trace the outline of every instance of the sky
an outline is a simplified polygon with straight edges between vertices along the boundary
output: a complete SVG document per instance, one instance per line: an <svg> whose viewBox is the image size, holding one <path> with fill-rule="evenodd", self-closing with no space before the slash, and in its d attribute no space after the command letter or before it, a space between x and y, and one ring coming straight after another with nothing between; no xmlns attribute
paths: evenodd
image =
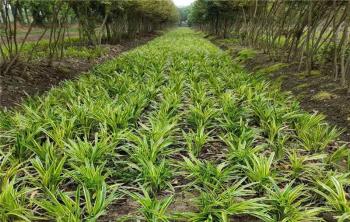
<svg viewBox="0 0 350 222"><path fill-rule="evenodd" d="M179 7L187 6L194 2L196 0L173 0L174 4Z"/></svg>

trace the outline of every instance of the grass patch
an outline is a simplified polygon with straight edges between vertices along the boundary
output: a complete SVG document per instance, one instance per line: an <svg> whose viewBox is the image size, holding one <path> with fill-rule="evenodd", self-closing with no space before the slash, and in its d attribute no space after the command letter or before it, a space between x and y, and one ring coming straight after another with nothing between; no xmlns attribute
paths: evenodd
<svg viewBox="0 0 350 222"><path fill-rule="evenodd" d="M303 83L296 86L297 89L303 89L308 87L310 85L306 83Z"/></svg>
<svg viewBox="0 0 350 222"><path fill-rule="evenodd" d="M284 68L289 66L288 64L284 63L278 63L274 64L270 66L258 69L256 72L264 74L274 73L279 71Z"/></svg>
<svg viewBox="0 0 350 222"><path fill-rule="evenodd" d="M303 79L307 77L320 77L322 75L320 71L318 70L312 70L310 74L307 73L307 71L303 71L303 72L297 74L297 76L301 79Z"/></svg>
<svg viewBox="0 0 350 222"><path fill-rule="evenodd" d="M72 38L66 39L65 40L63 48L64 56L66 57L86 59L92 59L97 58L108 52L108 48L102 47L101 46L91 47L81 46L80 39L76 37ZM48 56L49 50L49 41L45 39L36 44L36 42L26 42L23 46L21 56L27 57L33 52L32 59L40 59ZM4 52L5 54L9 54L5 49Z"/></svg>
<svg viewBox="0 0 350 222"><path fill-rule="evenodd" d="M312 96L312 100L318 101L329 100L337 97L338 96L334 94L326 91L321 91Z"/></svg>
<svg viewBox="0 0 350 222"><path fill-rule="evenodd" d="M77 58L88 59L92 59L97 58L108 52L108 48L102 47L92 47L90 48L86 47L82 47L70 46L72 47L67 47L65 50L65 56L68 57Z"/></svg>
<svg viewBox="0 0 350 222"><path fill-rule="evenodd" d="M245 48L245 49L240 50L238 53L236 58L235 59L236 62L244 62L248 60L253 59L257 54L258 53L254 50L249 48Z"/></svg>
<svg viewBox="0 0 350 222"><path fill-rule="evenodd" d="M222 39L218 40L219 45L220 44L229 45L234 45L239 43L239 39L233 38L225 38L227 39Z"/></svg>

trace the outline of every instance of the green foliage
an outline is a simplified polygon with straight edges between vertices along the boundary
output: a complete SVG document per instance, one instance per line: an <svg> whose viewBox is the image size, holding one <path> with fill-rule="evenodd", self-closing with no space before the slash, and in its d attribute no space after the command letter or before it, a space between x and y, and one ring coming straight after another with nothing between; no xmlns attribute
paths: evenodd
<svg viewBox="0 0 350 222"><path fill-rule="evenodd" d="M124 36L135 38L137 33L145 33L156 30L163 25L172 24L178 21L179 17L177 9L171 0L163 0L159 1L155 0L143 0L139 1L135 0L125 1L98 1L88 0L83 2L79 2L73 1L69 4L77 18L80 25L82 36L89 43L99 43L101 40L101 33L104 33L106 29L109 29L105 36L107 40L113 43L120 41L121 37ZM107 28L101 27L101 24L105 25Z"/></svg>
<svg viewBox="0 0 350 222"><path fill-rule="evenodd" d="M85 47L67 47L65 50L65 56L68 57L77 58L88 59L92 59L100 57L104 54L106 54L107 50L106 48L98 47L89 48Z"/></svg>
<svg viewBox="0 0 350 222"><path fill-rule="evenodd" d="M71 167L75 170L69 174L76 181L81 184L84 184L84 187L95 190L95 189L99 189L103 185L105 180L108 175L104 175L104 165L100 165L96 167L91 163L90 163L86 160L85 164L83 166L83 164L79 166L72 164L71 163Z"/></svg>
<svg viewBox="0 0 350 222"><path fill-rule="evenodd" d="M202 150L204 146L207 142L209 138L210 138L209 133L205 132L205 127L202 125L200 125L195 132L183 133L184 137L185 137L186 141L187 148L190 153L195 156L198 156Z"/></svg>
<svg viewBox="0 0 350 222"><path fill-rule="evenodd" d="M192 181L191 184L198 186L207 187L211 189L218 189L233 178L233 168L228 166L228 163L223 162L217 165L214 163L207 161L201 161L192 155L189 157L191 158L183 157L183 163L181 163L181 167L185 170L183 172L186 177Z"/></svg>
<svg viewBox="0 0 350 222"><path fill-rule="evenodd" d="M15 185L16 179L6 180L2 181L0 192L0 219L3 221L21 220L26 221L31 221L38 218L34 217L34 212L27 208L28 204L26 196L31 190L25 189L18 190Z"/></svg>
<svg viewBox="0 0 350 222"><path fill-rule="evenodd" d="M221 192L217 190L204 190L200 194L200 196L195 199L196 206L199 210L195 213L185 213L185 217L187 217L189 221L227 221L230 216L246 215L250 215L267 221L269 217L266 213L266 208L267 206L261 203L262 199L255 198L243 199L255 194L253 190L249 189L253 184L242 185L244 179L235 183Z"/></svg>
<svg viewBox="0 0 350 222"><path fill-rule="evenodd" d="M301 145L307 150L313 152L322 151L326 149L327 145L333 141L338 138L341 132L334 127L330 127L328 124L323 122L324 117L322 115L318 115L302 114L298 119L296 126L296 132L300 141Z"/></svg>
<svg viewBox="0 0 350 222"><path fill-rule="evenodd" d="M148 221L157 221L166 222L171 221L172 216L167 213L167 210L172 202L174 197L173 196L169 196L161 199L158 199L154 197L152 198L148 192L142 187L142 189L143 195L138 193L129 193L129 194L140 206L139 211L142 215L142 219Z"/></svg>
<svg viewBox="0 0 350 222"><path fill-rule="evenodd" d="M117 215L115 219L129 219L151 221L221 221L238 220L242 217L254 218L264 221L321 221L321 211L331 210L335 218L346 221L349 215L346 188L349 184L349 156L348 147L333 142L339 134L337 130L324 123L323 117L304 113L295 102L259 76L247 74L230 56L204 39L202 34L181 27L138 48L96 67L89 73L73 81L67 81L43 95L29 98L18 108L11 110L2 110L0 118L0 221L36 221L40 219L62 221L95 221L104 220L103 215ZM142 5L136 2L129 2L129 6ZM212 7L224 4L217 1ZM128 194L121 199L119 193Z"/></svg>
<svg viewBox="0 0 350 222"><path fill-rule="evenodd" d="M258 156L254 154L251 156L253 157L248 160L246 160L246 164L247 165L243 166L250 181L254 183L258 183L260 186L264 186L270 184L273 180L275 177L272 167L274 158L274 153L272 153L269 158L262 156L263 155Z"/></svg>
<svg viewBox="0 0 350 222"><path fill-rule="evenodd" d="M288 153L288 159L287 163L289 168L288 172L291 179L310 181L313 177L317 178L317 175L321 177L320 173L324 170L324 165L321 161L325 158L326 158L326 155L321 154L311 155L304 154L303 155L301 151L292 150L292 151Z"/></svg>
<svg viewBox="0 0 350 222"><path fill-rule="evenodd" d="M86 138L82 139L78 138L75 140L69 140L66 144L65 153L66 151L67 155L71 157L71 160L76 162L83 163L87 161L90 163L96 163L101 162L101 161L105 155L109 155L113 153L114 144L110 141L108 137L103 137L99 140L98 135L96 133L94 141L90 141Z"/></svg>
<svg viewBox="0 0 350 222"><path fill-rule="evenodd" d="M321 91L319 92L311 97L313 98L311 99L318 101L329 100L336 97L337 96L329 92L325 91Z"/></svg>
<svg viewBox="0 0 350 222"><path fill-rule="evenodd" d="M119 198L119 196L116 192L114 187L109 195L108 193L107 195L107 187L106 183L103 182L100 187L93 192L90 191L87 187L83 186L83 190L86 203L85 202L86 208L86 213L87 215L86 220L93 221L97 221L98 218L103 215L106 214L106 209L111 203Z"/></svg>
<svg viewBox="0 0 350 222"><path fill-rule="evenodd" d="M252 49L246 48L247 49L242 49L242 50L238 52L238 54L235 60L238 62L244 62L255 57L257 52Z"/></svg>
<svg viewBox="0 0 350 222"><path fill-rule="evenodd" d="M311 202L310 196L303 185L299 185L294 187L292 182L280 189L275 183L272 189L268 189L268 201L270 204L271 212L275 216L274 220L277 221L295 222L300 221L321 221L321 218L317 217L320 213L325 211L325 209L317 207L312 208L304 205Z"/></svg>
<svg viewBox="0 0 350 222"><path fill-rule="evenodd" d="M63 168L66 158L51 160L48 158L46 158L44 164L37 156L37 158L31 161L33 166L36 170L37 171L41 186L50 190L50 191L54 191L57 190L59 185L63 178Z"/></svg>
<svg viewBox="0 0 350 222"><path fill-rule="evenodd" d="M189 13L190 13L190 7L188 6L186 7L182 7L178 8L180 15L180 22L187 22Z"/></svg>
<svg viewBox="0 0 350 222"><path fill-rule="evenodd" d="M319 194L325 199L328 206L334 211L338 213L339 213L339 221L345 221L349 218L350 214L350 204L347 198L347 194L345 190L344 189L344 184L334 177L332 176L330 179L332 184L328 185L322 182L318 181L318 183L322 189L321 190L317 189L314 189L315 192Z"/></svg>
<svg viewBox="0 0 350 222"><path fill-rule="evenodd" d="M156 193L163 189L167 187L171 187L171 185L167 182L171 175L170 170L168 164L165 160L163 160L159 163L156 164L149 160L145 160L138 162L138 164L129 163L130 167L140 172L139 180L143 183L145 187L153 193Z"/></svg>
<svg viewBox="0 0 350 222"><path fill-rule="evenodd" d="M277 72L286 67L288 67L288 64L282 63L278 63L274 64L270 66L259 69L256 72L258 73L269 74Z"/></svg>
<svg viewBox="0 0 350 222"><path fill-rule="evenodd" d="M216 110L213 108L209 106L204 106L205 102L203 101L200 102L202 103L196 103L196 105L191 107L189 113L189 115L188 119L189 123L198 128L202 126L206 126L206 125L210 124L210 121L216 113Z"/></svg>
<svg viewBox="0 0 350 222"><path fill-rule="evenodd" d="M247 160L250 160L256 154L261 150L264 148L260 146L253 147L254 138L252 138L254 135L253 130L252 132L249 128L247 131L243 131L240 137L238 137L235 135L231 134L227 134L225 138L221 139L227 144L228 148L227 158L234 164L240 163L241 164L245 164Z"/></svg>

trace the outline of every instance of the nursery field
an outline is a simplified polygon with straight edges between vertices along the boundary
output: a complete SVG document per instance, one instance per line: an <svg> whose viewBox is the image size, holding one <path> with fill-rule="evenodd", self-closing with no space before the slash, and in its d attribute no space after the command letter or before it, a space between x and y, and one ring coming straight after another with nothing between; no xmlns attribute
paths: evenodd
<svg viewBox="0 0 350 222"><path fill-rule="evenodd" d="M322 115L310 114L302 110L294 99L267 81L263 75L247 73L231 56L204 38L202 33L186 28L178 28L114 59L96 67L88 74L75 81L66 81L39 97L32 97L15 109L0 111L0 221L57 221L61 222L96 221L267 221L299 222L350 220L350 204L348 197L350 158L348 147L337 140L342 130L328 126Z"/></svg>

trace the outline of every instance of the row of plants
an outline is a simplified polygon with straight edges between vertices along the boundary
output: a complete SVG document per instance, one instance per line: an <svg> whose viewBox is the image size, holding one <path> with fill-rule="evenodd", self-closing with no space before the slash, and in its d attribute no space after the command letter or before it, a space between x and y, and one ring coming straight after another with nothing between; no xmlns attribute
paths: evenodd
<svg viewBox="0 0 350 222"><path fill-rule="evenodd" d="M44 96L32 98L25 102L19 110L2 110L0 122L1 138L0 183L0 218L5 221L18 220L34 221L45 220L67 221L128 220L163 221L286 221L322 221L329 216L341 222L349 220L350 206L347 196L347 187L349 183L349 152L346 146L336 141L341 131L326 124L322 116L303 112L296 101L265 80L263 76L248 74L227 54L203 38L203 34L183 27L169 32L145 45L97 67L89 74L76 81L68 81L50 91ZM128 208L127 212L121 211L120 206Z"/></svg>
<svg viewBox="0 0 350 222"><path fill-rule="evenodd" d="M129 130L134 127L144 110L148 108L155 99L163 82L161 57L153 63L148 63L148 68L144 67L143 61L147 59L145 52L160 57L155 51L146 46L142 49L130 52L126 55L97 67L89 74L76 81L68 81L47 93L44 97L31 98L23 104L20 110L3 110L1 114L1 197L1 220L8 221L21 219L26 221L41 220L74 221L95 221L106 212L107 206L118 199L122 194L118 188L119 178L115 179L116 175L115 170L119 165L115 162L119 157L119 152L116 148L120 142L125 130Z"/></svg>

